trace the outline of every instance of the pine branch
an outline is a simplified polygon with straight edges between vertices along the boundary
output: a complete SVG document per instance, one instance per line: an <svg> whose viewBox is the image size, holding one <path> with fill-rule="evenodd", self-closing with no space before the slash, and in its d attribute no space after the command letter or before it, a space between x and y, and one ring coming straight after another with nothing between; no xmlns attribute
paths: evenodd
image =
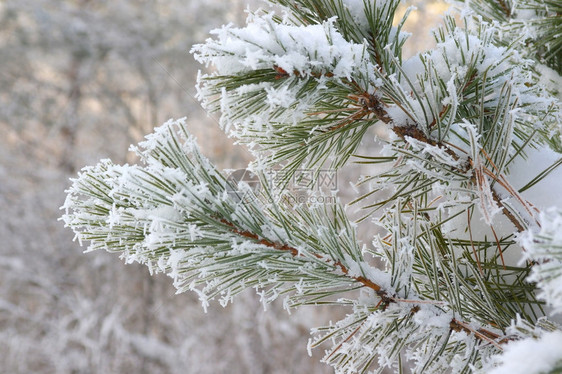
<svg viewBox="0 0 562 374"><path fill-rule="evenodd" d="M351 275L349 269L343 265L341 261L326 260L321 254L312 254L317 258L324 261L333 268L333 271L341 271L346 276L357 282L362 284L362 286L372 289L382 299L387 300L386 291L382 290L381 286L363 276L357 276ZM246 231L241 231L234 226L235 225L221 218L221 222L225 224L231 228L232 232L245 238L248 238L253 240L259 244L281 251L288 251L294 258L302 255L299 249L289 246L290 245L269 241L268 239L260 238L257 234Z"/></svg>
<svg viewBox="0 0 562 374"><path fill-rule="evenodd" d="M472 0L474 9L489 9L502 24L487 22L477 17L459 26L451 15L434 34L437 46L403 62L401 51L406 36L392 23L399 1L313 0L275 1L291 12L281 17L263 12L251 14L244 28L229 26L213 31L216 37L192 48L196 59L217 69L213 74L199 75L199 96L207 108L221 111L221 125L256 154L255 168L263 189L258 196L245 183L233 184L200 153L182 120L169 122L134 149L144 164L117 166L107 160L82 171L69 190L63 218L81 241L89 241L89 250L104 249L172 276L179 291L196 290L205 307L209 299L218 298L224 306L243 289L255 288L265 304L283 296L286 308L325 303L343 305L353 308L345 319L318 330L310 348L331 340L332 346L323 359L341 373L365 372L377 366L402 370L404 358L413 372L467 372L487 369L509 341L546 336L551 331L543 319L545 303L560 308L558 286L561 277L559 231L562 214L557 211L540 212L520 193L539 183L561 163L560 159L517 190L512 179L518 159L547 144L559 149L562 105L552 91L540 85L528 51L536 51L545 62L551 57L534 43L552 41L559 16L533 0L527 9L536 12L535 21L519 22L517 13L524 9L503 0ZM268 181L264 168L282 166L281 187L301 168L344 167L372 124L385 125L391 132L383 155L360 156L362 164L390 163L387 170L359 181L368 190L353 202L367 201L362 221L369 219L384 230L369 246L362 246L353 224L340 204L286 204L277 181ZM540 24L545 26L527 47L514 30L537 30ZM526 263L516 262L523 249ZM381 263L384 270L371 265L371 259Z"/></svg>
<svg viewBox="0 0 562 374"><path fill-rule="evenodd" d="M201 155L187 133L183 121L169 123L135 149L146 163L146 167L121 167L105 161L96 167L86 169L70 190L63 219L76 233L79 239L90 241L90 250L101 249L120 252L130 261L144 262L154 271L165 271L175 278L175 285L181 291L187 288L198 291L205 307L208 299L223 294L223 305L246 287L271 288L263 294L264 302L273 300L277 295L290 293L291 304L317 303L320 299L354 289L353 283L372 291L379 299L375 309L384 312L393 304L402 304L411 316L419 311L422 306L427 309L434 301L400 296L371 278L374 273L361 259L354 236L347 238L338 221L329 221L342 216L343 212L336 206L333 218L323 209L298 208L295 215L279 217L284 224L270 222L273 217L260 214L276 207L265 208L251 204L239 205L240 201L225 194L227 181ZM490 340L484 328L473 333L476 339ZM462 326L456 319L450 319L451 327ZM276 229L283 226L288 231L284 234ZM200 291L195 287L199 284L205 284ZM432 313L440 314L437 308ZM352 230L344 225L344 230Z"/></svg>
<svg viewBox="0 0 562 374"><path fill-rule="evenodd" d="M523 43L524 47L519 49L533 58L556 70L558 74L562 74L562 44L559 37L559 30L562 23L562 6L556 1L535 0L522 2L515 2L500 0L495 1L477 0L468 3L478 16L489 22L496 20L500 21L503 29L503 38L498 38L498 44L508 45L514 42ZM534 17L528 16L534 12Z"/></svg>

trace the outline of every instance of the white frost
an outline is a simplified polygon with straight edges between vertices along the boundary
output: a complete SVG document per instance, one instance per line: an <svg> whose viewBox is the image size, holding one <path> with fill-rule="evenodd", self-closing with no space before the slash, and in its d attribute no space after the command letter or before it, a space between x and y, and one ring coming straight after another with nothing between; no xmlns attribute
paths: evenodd
<svg viewBox="0 0 562 374"><path fill-rule="evenodd" d="M208 65L213 64L221 75L237 74L253 70L278 68L278 72L289 75L306 75L328 73L340 78L350 78L353 72L365 66L365 45L347 42L334 26L335 18L330 19L319 25L297 26L284 23L276 23L273 19L274 13L264 15L250 17L247 26L243 28L236 28L231 25L211 31L218 39L208 39L205 44L200 44L193 47L192 52L197 60Z"/></svg>
<svg viewBox="0 0 562 374"><path fill-rule="evenodd" d="M512 342L506 345L503 353L499 358L501 365L488 373L491 374L536 374L551 373L553 368L562 368L562 331L546 332L540 339L528 338L523 340Z"/></svg>

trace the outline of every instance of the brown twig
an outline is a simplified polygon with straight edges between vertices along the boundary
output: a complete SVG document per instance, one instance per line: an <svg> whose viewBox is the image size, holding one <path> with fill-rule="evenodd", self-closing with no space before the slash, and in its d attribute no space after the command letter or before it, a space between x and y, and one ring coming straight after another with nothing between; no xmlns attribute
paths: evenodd
<svg viewBox="0 0 562 374"><path fill-rule="evenodd" d="M467 209L468 219L467 225L469 233L470 242L472 247L473 253L475 257L478 267L479 271L482 276L484 276L484 274L479 257L474 244L471 226L471 220L470 209L471 208Z"/></svg>
<svg viewBox="0 0 562 374"><path fill-rule="evenodd" d="M437 123L437 119L441 120L442 116L447 112L450 107L450 105L444 105L442 109L438 115L438 117L433 120L429 125L429 129L433 128Z"/></svg>
<svg viewBox="0 0 562 374"><path fill-rule="evenodd" d="M484 149L481 149L481 152L489 162L493 169L500 175L498 176L488 169L484 167L483 171L495 181L504 188L521 203L530 215L533 218L533 214L531 210L528 205L528 202L521 197L509 183L499 169L492 160ZM504 214L512 223L516 227L519 232L521 232L525 230L524 226L519 221L505 206L496 191L492 188L491 188L494 201L501 207Z"/></svg>
<svg viewBox="0 0 562 374"><path fill-rule="evenodd" d="M504 12L507 18L511 18L511 9L510 9L505 1L506 0L498 0L498 3Z"/></svg>
<svg viewBox="0 0 562 374"><path fill-rule="evenodd" d="M273 68L277 74L275 77L276 80L282 79L290 77L291 74L284 69L274 64ZM322 73L315 73L314 72L310 73L311 76L317 78L324 77L328 77L330 78L334 76L334 74L330 72ZM297 70L292 71L292 75L299 77L301 77L301 73Z"/></svg>
<svg viewBox="0 0 562 374"><path fill-rule="evenodd" d="M380 306L384 311L389 304L402 302L406 303L423 304L440 304L441 302L435 301L402 299L392 296L388 296L386 291L379 285L363 276L354 276L349 274L349 270L339 261L334 261L332 265L340 270L347 276L352 279L373 290L381 299L377 305L377 310ZM252 240L267 247L290 253L294 257L302 256L299 250L286 244L277 243L260 237L256 234L248 231L238 229L233 223L221 218L218 220L223 224L229 227L230 231L245 238ZM469 334L473 333L476 338L488 342L501 349L500 344L506 343L509 339L502 339L498 344L499 335L482 328L475 330L471 328L465 323L452 318L450 324L450 328L456 332L464 331ZM318 254L312 254L317 258L322 259L329 263L329 260ZM411 310L413 314L421 309L416 305ZM358 330L357 328L349 337L353 336Z"/></svg>
<svg viewBox="0 0 562 374"><path fill-rule="evenodd" d="M386 123L391 121L390 117L387 115L381 102L373 95L366 93L368 92L363 92L359 95L348 95L349 98L354 101L354 106L358 107L357 111L330 127L327 131L333 131L352 123L372 114L378 119Z"/></svg>
<svg viewBox="0 0 562 374"><path fill-rule="evenodd" d="M505 216L516 228L520 233L524 231L526 229L525 228L519 221L505 206L502 201L502 200L494 189L492 187L492 195L494 200L499 207L501 207L502 211L502 212Z"/></svg>
<svg viewBox="0 0 562 374"><path fill-rule="evenodd" d="M261 238L256 234L251 232L238 229L234 224L224 219L220 219L220 222L228 226L232 232L245 238L251 239L259 244L263 245L270 248L291 253L292 256L297 257L302 256L299 250L286 244L283 244L271 241L267 239ZM382 290L381 286L362 276L357 276L349 275L349 269L343 265L340 261L335 261L332 265L350 278L373 290L381 297L386 297L386 292ZM318 254L312 254L319 259L323 259L327 262L331 261Z"/></svg>
<svg viewBox="0 0 562 374"><path fill-rule="evenodd" d="M443 150L456 161L460 159L459 155L444 143L437 142L431 139L415 124L411 125L401 126L394 124L390 129L403 140L407 136L430 145L439 147ZM384 105L380 99L374 95L363 92L359 97L363 98L364 109L369 111L374 114L376 118L387 124L392 124L392 120L386 111ZM465 173L468 169L469 165L468 164L463 168L458 170ZM440 116L445 113L447 108L446 107L441 111Z"/></svg>
<svg viewBox="0 0 562 374"><path fill-rule="evenodd" d="M442 149L455 160L459 160L459 155L446 144L436 142L426 136L424 132L416 125L399 126L395 125L391 127L392 131L402 139L407 136L430 145L438 147ZM365 108L370 110L378 119L388 124L392 124L392 120L388 115L381 102L376 96L364 92L359 96L365 99ZM494 200L502 209L502 213L509 219L519 232L525 231L525 227L519 221L505 206L495 190L492 187L492 195ZM505 186L506 184L502 175L501 181L484 167L484 172L488 175L493 177L497 182ZM467 172L472 165L470 158L464 167L458 170L462 172ZM482 150L485 158L491 163L492 167L497 168L483 149ZM513 190L507 186L506 189L519 200L521 199ZM529 210L527 204L523 201L520 202ZM445 107L440 114L445 112Z"/></svg>
<svg viewBox="0 0 562 374"><path fill-rule="evenodd" d="M473 334L481 340L489 343L493 345L498 349L503 350L502 346L500 344L503 340L498 343L497 340L501 336L483 328L475 329L471 327L466 323L456 320L458 319L453 319L450 323L450 329L458 332L463 331L469 334Z"/></svg>

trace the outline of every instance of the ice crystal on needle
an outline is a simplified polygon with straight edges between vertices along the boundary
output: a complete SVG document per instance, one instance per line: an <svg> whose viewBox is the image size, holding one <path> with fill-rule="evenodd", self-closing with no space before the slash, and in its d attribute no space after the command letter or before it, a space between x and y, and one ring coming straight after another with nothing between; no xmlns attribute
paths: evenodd
<svg viewBox="0 0 562 374"><path fill-rule="evenodd" d="M499 20L489 20L465 10L462 23L449 14L434 34L436 46L403 61L401 51L406 35L400 30L408 13L395 25L398 0L271 0L285 10L282 17L262 11L249 15L246 27L225 26L212 32L213 37L191 49L196 59L214 70L199 75L198 95L207 109L221 112L221 124L236 140L249 146L257 159L250 167L260 185L260 190L225 176L198 149L183 120L167 122L133 149L141 158L140 165L116 165L107 159L82 171L69 190L63 220L90 249L104 249L172 276L178 291L197 291L205 308L215 299L225 306L246 288L254 288L265 305L281 297L287 310L304 305L337 305L349 308L346 318L315 329L308 349L331 343L323 359L339 373L378 372L388 369L402 372L407 368L416 373L466 373L511 368L509 361L525 348L533 349L558 342L560 329L552 320L562 309L561 202L541 195L554 194L561 178L555 170L562 162L561 103L551 86L542 84L535 68L541 52L531 39L522 44L501 5ZM364 165L369 174L361 178L352 206L361 207L358 222L352 222L347 208L332 193L330 202L320 200L324 171L347 170L351 158ZM358 146L371 141L370 128L383 125L389 133L382 151ZM545 367L555 368L561 357L554 348L545 355ZM539 60L557 68L547 52ZM468 5L476 9L482 0L473 0ZM534 12L538 18L552 10Z"/></svg>

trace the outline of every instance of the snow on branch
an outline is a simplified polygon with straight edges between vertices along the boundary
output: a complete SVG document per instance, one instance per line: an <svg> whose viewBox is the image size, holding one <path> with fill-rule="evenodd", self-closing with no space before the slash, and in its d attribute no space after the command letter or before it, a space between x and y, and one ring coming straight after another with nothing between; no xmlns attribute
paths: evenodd
<svg viewBox="0 0 562 374"><path fill-rule="evenodd" d="M198 95L206 109L221 111L221 124L237 138L248 146L271 165L290 159L295 167L321 164L326 160L337 155L337 164L341 165L347 158L342 156L354 150L367 127L375 122L366 113L358 114L362 109L349 95L357 91L356 87L362 87L362 91L367 91L372 85L374 66L370 59L366 44L347 41L336 28L334 18L328 19L319 24L295 26L287 19L280 20L272 14L251 15L245 28L227 26L213 32L217 37L193 47L192 52L198 61L216 68L215 73L199 75ZM299 155L294 149L304 147L308 150L307 155Z"/></svg>
<svg viewBox="0 0 562 374"><path fill-rule="evenodd" d="M230 25L211 31L218 39L208 39L206 43L194 46L192 52L198 61L207 65L212 64L220 75L233 75L263 69L275 70L276 73L290 76L315 77L326 75L331 77L351 79L353 74L365 67L365 50L362 44L351 43L344 39L334 25L335 18L330 19L318 25L300 26L289 24L287 20L281 23L274 19L274 13L258 16L254 15L249 17L247 26L243 28L236 28Z"/></svg>
<svg viewBox="0 0 562 374"><path fill-rule="evenodd" d="M385 365L392 365L402 347L416 348L419 340L431 345L449 343L441 338L449 331L478 340L485 336L455 320L450 312L437 307L438 300L418 298L410 289L403 272L411 272L411 255L405 257L404 269L398 272L385 273L366 262L353 226L339 205L298 206L282 213L275 202L256 200L245 202L227 192L237 190L201 155L183 120L168 122L133 148L143 161L143 165L116 165L105 159L93 167L84 168L69 190L63 217L65 224L73 229L79 242L88 242L88 251L100 249L118 253L128 262L137 262L147 265L151 272L164 272L173 278L178 291L192 290L198 293L204 307L215 297L225 306L237 294L247 288L255 288L266 304L284 295L286 307L318 303L354 289L365 289L362 299L352 302L358 312L367 306L369 323L361 323L356 339L372 341L375 336L378 343L353 359L354 365L363 365L372 361L375 354L384 357ZM347 353L348 338L326 358L327 363ZM344 320L334 327L333 335L342 337L350 331ZM396 339L400 344L387 353L388 344L379 344ZM395 317L404 321L404 330L396 330ZM411 332L425 330L424 337L412 338ZM428 319L442 322L428 325Z"/></svg>
<svg viewBox="0 0 562 374"><path fill-rule="evenodd" d="M370 288L376 292L383 293L384 276L378 274L374 282L370 277L378 273L361 259L361 251L352 227L342 221L342 212L336 207L332 214L318 207L309 209L300 208L297 215L285 215L275 218L267 213L274 206L261 205L256 201L244 202L229 192L236 191L237 186L228 186L228 181L199 152L193 138L188 134L183 120L169 122L159 128L137 147L133 147L145 165L116 165L105 159L94 167L85 167L68 191L63 219L75 232L79 242L89 241L89 250L101 249L120 253L126 261L146 264L152 272L165 272L174 278L174 283L180 292L188 289L198 291L204 304L216 296L220 296L223 304L245 288L252 287L262 290L263 301L272 301L278 296L291 291L294 295L289 304L300 303L311 297L318 300L358 286Z"/></svg>
<svg viewBox="0 0 562 374"><path fill-rule="evenodd" d="M268 182L258 195L242 184L234 185L200 153L183 120L167 122L133 149L143 162L138 165L116 165L107 159L83 170L68 191L63 220L89 248L120 253L126 261L146 264L152 272L164 272L173 277L178 291L195 290L205 305L217 297L224 306L245 288L255 288L265 304L283 296L286 307L330 303L353 308L345 319L318 329L310 347L333 343L323 360L342 373L365 372L375 367L402 370L407 361L414 372L471 372L494 366L494 357L507 344L536 335L519 333L512 326L515 318L534 328L540 325L545 311L539 295L558 313L562 308L562 255L562 214L558 208L541 212L520 194L544 180L561 160L535 175L519 190L510 183L518 180L518 160L547 145L560 151L561 101L538 82L529 55L519 50L520 43L498 43L505 29L496 22L466 21L459 27L453 16L445 16L444 25L435 31L436 47L403 61L400 53L405 36L392 23L398 0L275 0L293 13L281 17L263 12L249 15L246 27L227 26L213 31L214 37L192 48L196 60L216 70L199 76L198 95L206 108L221 111L221 125L256 154L255 171L265 180L264 167L281 167L286 181L302 167L318 170L327 163L336 169L347 164L372 125L387 126L391 133L381 156L364 155L365 164L391 163L387 169L361 179L367 191L353 202L368 201L361 222L371 225L372 245L363 245L343 206L311 203L294 206L275 200ZM252 194L250 201L240 197L240 190ZM513 13L496 8L504 19Z"/></svg>
<svg viewBox="0 0 562 374"><path fill-rule="evenodd" d="M523 254L523 261L531 261L535 264L532 270L531 275L527 278L529 282L536 282L540 290L539 297L546 301L548 305L552 307L554 313L558 313L562 312L562 211L557 208L553 207L549 209L541 212L539 220L540 228L524 232L520 237L521 244L526 250Z"/></svg>

